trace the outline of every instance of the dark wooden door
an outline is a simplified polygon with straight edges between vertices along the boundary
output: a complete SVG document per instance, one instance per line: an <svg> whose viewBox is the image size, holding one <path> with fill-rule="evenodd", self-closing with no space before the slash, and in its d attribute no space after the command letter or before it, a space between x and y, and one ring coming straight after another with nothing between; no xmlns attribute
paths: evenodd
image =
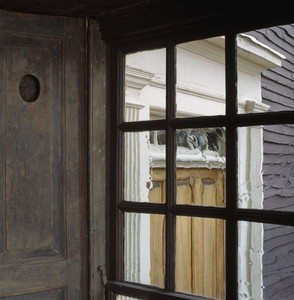
<svg viewBox="0 0 294 300"><path fill-rule="evenodd" d="M17 299L21 300L46 299L87 299L87 250L86 227L86 176L85 117L84 38L84 21L78 19L25 15L1 11L0 16L0 193L0 299Z"/></svg>

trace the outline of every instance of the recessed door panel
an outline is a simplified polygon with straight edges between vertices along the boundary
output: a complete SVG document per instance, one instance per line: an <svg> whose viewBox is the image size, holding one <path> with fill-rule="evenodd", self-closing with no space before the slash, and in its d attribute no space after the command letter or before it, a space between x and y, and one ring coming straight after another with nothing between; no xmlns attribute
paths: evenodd
<svg viewBox="0 0 294 300"><path fill-rule="evenodd" d="M30 37L15 37L7 42L4 48L4 59L2 64L5 74L4 119L3 117L5 131L2 136L4 147L3 155L4 161L5 193L2 204L5 211L2 251L3 255L0 260L3 264L29 261L31 258L58 257L62 254L66 234L63 224L66 217L64 213L64 197L62 184L64 176L64 163L61 125L64 117L63 107L60 95L62 87L60 83L61 76L59 67L62 60L60 48L60 38L51 41ZM36 82L28 80L33 77Z"/></svg>
<svg viewBox="0 0 294 300"><path fill-rule="evenodd" d="M84 21L77 19L49 17L0 12L0 195L0 299L87 299L86 214L86 179L85 117L84 100L85 91L83 43L84 39Z"/></svg>

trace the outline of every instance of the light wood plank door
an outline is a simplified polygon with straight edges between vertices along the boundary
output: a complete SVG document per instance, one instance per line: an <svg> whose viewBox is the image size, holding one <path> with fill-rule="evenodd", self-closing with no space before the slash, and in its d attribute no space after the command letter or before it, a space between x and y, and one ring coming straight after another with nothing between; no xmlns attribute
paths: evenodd
<svg viewBox="0 0 294 300"><path fill-rule="evenodd" d="M224 220L216 219L202 218L178 216L176 224L176 290L182 292L218 299L224 299L225 274L224 267ZM224 175L222 170L213 169L213 170L197 168L189 169L181 168L177 170L177 203L182 204L208 206L216 206L220 207L224 206ZM165 224L157 224L151 217L151 284L160 282L162 287L164 287L165 251L164 245L165 235ZM149 191L149 202L159 202L158 199L165 203L165 169L152 169L153 188Z"/></svg>

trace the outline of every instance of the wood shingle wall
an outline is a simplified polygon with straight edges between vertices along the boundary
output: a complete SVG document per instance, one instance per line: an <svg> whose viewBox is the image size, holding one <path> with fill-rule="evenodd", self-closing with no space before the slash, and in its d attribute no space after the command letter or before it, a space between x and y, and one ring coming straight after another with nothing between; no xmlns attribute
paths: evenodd
<svg viewBox="0 0 294 300"><path fill-rule="evenodd" d="M263 170L264 192L264 209L274 209L294 211L294 125L264 126L264 157ZM281 68L277 68L265 71L262 75L262 93L263 103L270 105L270 111L294 110L294 24L291 25L281 26L249 33L260 41L275 50L286 56ZM294 232L293 228L285 226L264 224L264 244L263 267L264 293L264 300L270 300L278 299L289 300L294 299Z"/></svg>

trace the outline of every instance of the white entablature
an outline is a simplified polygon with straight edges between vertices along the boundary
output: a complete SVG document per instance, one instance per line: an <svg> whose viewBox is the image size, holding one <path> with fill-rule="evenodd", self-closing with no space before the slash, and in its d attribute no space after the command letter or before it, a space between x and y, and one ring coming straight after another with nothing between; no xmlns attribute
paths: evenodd
<svg viewBox="0 0 294 300"><path fill-rule="evenodd" d="M225 43L224 37L216 37L210 39L190 42L183 44L177 45L177 114L179 117L203 115L217 115L224 114L225 110L225 55L224 51ZM159 50L146 51L135 53L127 56L126 61L126 104L133 102L139 102L147 108L141 119L149 119L148 114L152 117L164 116L165 104L165 65L166 61L165 54L165 49L157 49ZM269 108L261 102L261 75L262 71L281 66L282 61L285 57L267 46L259 42L254 38L248 35L240 34L237 39L238 49L238 57L237 61L238 73L238 102L240 113L247 111L246 101L250 101L249 109L254 107L253 111L265 111Z"/></svg>

